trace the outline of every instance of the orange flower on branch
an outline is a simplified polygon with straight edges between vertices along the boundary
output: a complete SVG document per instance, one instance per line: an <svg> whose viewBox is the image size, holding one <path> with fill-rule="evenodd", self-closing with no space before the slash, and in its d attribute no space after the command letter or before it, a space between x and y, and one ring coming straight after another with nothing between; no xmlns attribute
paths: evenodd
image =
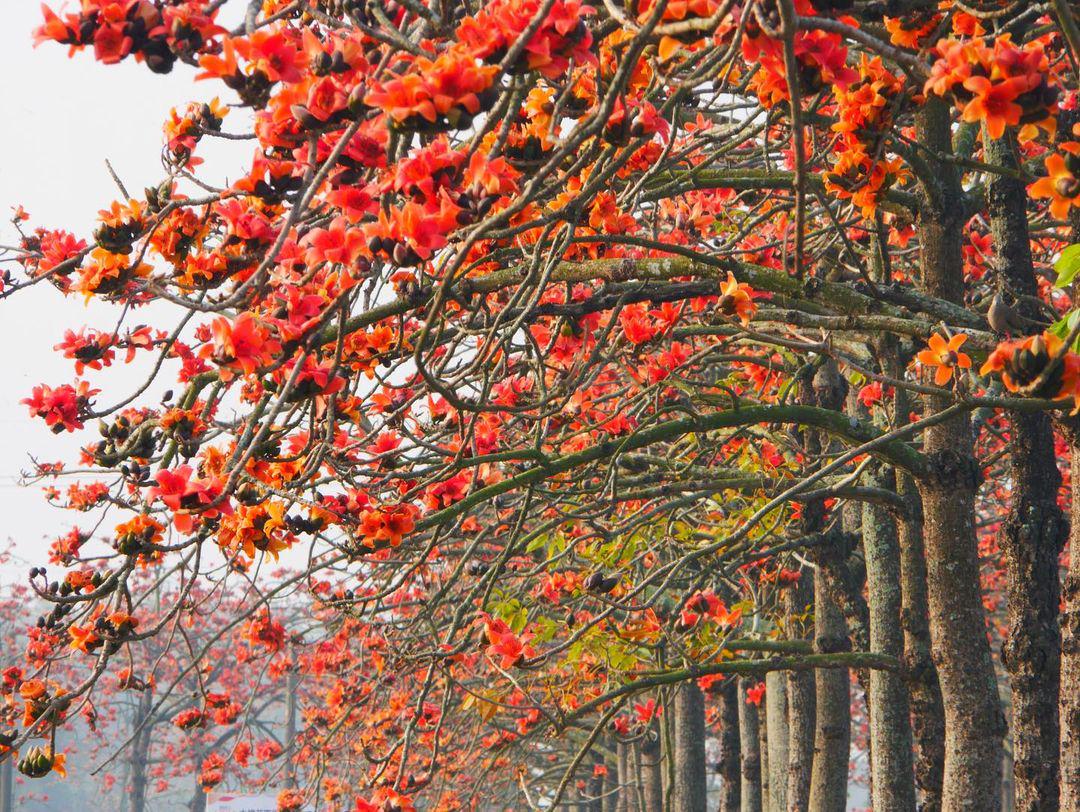
<svg viewBox="0 0 1080 812"><path fill-rule="evenodd" d="M92 626L82 627L73 625L68 628L68 632L70 639L70 647L75 650L81 651L88 654L100 646L103 642L100 637L96 634Z"/></svg>
<svg viewBox="0 0 1080 812"><path fill-rule="evenodd" d="M1049 398L1057 400L1073 397L1080 409L1080 356L1065 350L1062 339L1048 331L1025 339L1000 343L990 355L979 371L982 376L992 373L999 374L1008 391L1032 396ZM1043 374L1049 364L1064 354L1062 360L1043 382L1034 391L1029 391Z"/></svg>
<svg viewBox="0 0 1080 812"><path fill-rule="evenodd" d="M1058 220L1063 220L1068 217L1071 207L1080 206L1080 142L1068 141L1057 146L1062 151L1049 154L1044 161L1048 174L1031 185L1028 190L1033 198L1050 198L1049 208L1051 215Z"/></svg>
<svg viewBox="0 0 1080 812"><path fill-rule="evenodd" d="M958 350L967 340L967 334L958 334L947 339L939 334L933 334L928 341L928 348L918 352L916 358L922 366L934 369L934 383L938 386L944 386L953 376L955 369L967 369L971 367L971 358Z"/></svg>
<svg viewBox="0 0 1080 812"><path fill-rule="evenodd" d="M933 13L924 12L920 13L912 13L896 18L884 17L884 25L890 36L890 41L895 45L906 48L917 49L921 47L921 41L934 32L940 22L940 16Z"/></svg>
<svg viewBox="0 0 1080 812"><path fill-rule="evenodd" d="M248 624L246 636L249 643L252 647L259 646L264 647L273 652L279 652L284 648L286 640L286 634L284 626L279 622L273 619L269 610L264 610L256 614Z"/></svg>
<svg viewBox="0 0 1080 812"><path fill-rule="evenodd" d="M44 682L38 679L31 679L23 682L19 688L19 694L22 699L29 701L34 701L43 697L47 692L47 688Z"/></svg>
<svg viewBox="0 0 1080 812"><path fill-rule="evenodd" d="M989 135L995 139L1003 137L1006 126L1019 125L1024 108L1015 102L1021 95L1031 89L1031 83L1028 77L1017 77L996 83L983 76L971 76L963 82L963 88L975 95L964 107L962 114L963 120L967 122L985 122Z"/></svg>
<svg viewBox="0 0 1080 812"><path fill-rule="evenodd" d="M94 295L108 296L123 292L134 279L145 277L151 272L150 266L144 263L131 264L127 255L122 253L114 253L102 247L94 248L90 255L91 262L81 270L79 282L73 288L84 294L87 300Z"/></svg>
<svg viewBox="0 0 1080 812"><path fill-rule="evenodd" d="M392 505L362 511L358 533L364 545L376 551L387 546L396 547L400 545L404 537L414 531L417 509L411 505Z"/></svg>
<svg viewBox="0 0 1080 812"><path fill-rule="evenodd" d="M217 537L219 545L230 550L241 552L249 558L254 558L256 551L264 552L276 560L280 551L287 549L294 539L287 527L285 519L285 505L277 501L268 501L252 506L241 506L230 516L224 518Z"/></svg>
<svg viewBox="0 0 1080 812"><path fill-rule="evenodd" d="M481 616L485 626L485 634L489 643L485 651L489 658L504 670L519 664L523 660L533 657L536 653L533 647L527 644L532 635L517 635L503 620L487 616Z"/></svg>
<svg viewBox="0 0 1080 812"><path fill-rule="evenodd" d="M527 29L532 31L517 61L507 69L512 73L524 73L529 70L535 70L548 79L557 79L565 73L572 61L577 65L596 64L596 58L592 51L593 37L584 20L595 10L577 0L555 0L547 5L537 0L495 0L481 5L481 11L474 17L466 17L457 28L457 38L479 58L498 63Z"/></svg>
<svg viewBox="0 0 1080 812"><path fill-rule="evenodd" d="M494 102L493 84L499 67L478 65L475 56L461 48L445 51L433 61L423 57L416 57L410 69L402 75L383 83L375 82L372 89L364 98L365 104L382 109L396 126L404 130L433 131L464 128L470 125L474 116Z"/></svg>
<svg viewBox="0 0 1080 812"><path fill-rule="evenodd" d="M357 797L353 812L384 812L388 810L395 812L415 812L415 808L411 800L408 796L401 795L389 787L384 787L377 789L370 802Z"/></svg>
<svg viewBox="0 0 1080 812"><path fill-rule="evenodd" d="M1040 43L1032 42L1019 46L1013 44L1008 34L994 38L992 48L981 39L959 41L946 39L935 48L939 56L924 87L924 92L951 97L962 111L963 121L984 123L991 138L1001 138L1007 126L1032 125L1037 123L1052 133L1054 126L1053 114L1057 107L1058 90L1053 71ZM1030 140L1036 131L1033 127L1020 133L1021 140Z"/></svg>
<svg viewBox="0 0 1080 812"><path fill-rule="evenodd" d="M720 288L720 298L717 304L718 311L727 318L737 317L744 325L748 325L756 312L756 306L752 298L753 292L749 285L737 281L732 273L728 272L726 281L722 282Z"/></svg>
<svg viewBox="0 0 1080 812"><path fill-rule="evenodd" d="M157 485L148 489L144 497L148 504L159 498L174 514L173 525L182 532L192 532L197 516L209 519L232 514L232 505L227 498L212 508L205 507L220 499L225 481L218 477L202 478L192 478L193 470L190 465L182 465L172 470L161 470L156 475Z"/></svg>
<svg viewBox="0 0 1080 812"><path fill-rule="evenodd" d="M43 384L34 387L30 398L24 399L20 402L28 406L32 416L43 418L50 429L55 433L60 433L66 430L73 432L84 427L82 420L89 410L92 397L101 390L91 389L87 381L80 381L76 387L66 384L54 388Z"/></svg>
<svg viewBox="0 0 1080 812"><path fill-rule="evenodd" d="M212 346L204 348L202 353L203 357L208 357L221 367L223 378L231 377L230 372L238 367L246 374L254 374L260 367L269 363L274 355L281 350L280 343L271 337L269 331L259 323L257 319L248 312L243 312L239 317L232 321L224 317L216 318L210 327L214 338Z"/></svg>

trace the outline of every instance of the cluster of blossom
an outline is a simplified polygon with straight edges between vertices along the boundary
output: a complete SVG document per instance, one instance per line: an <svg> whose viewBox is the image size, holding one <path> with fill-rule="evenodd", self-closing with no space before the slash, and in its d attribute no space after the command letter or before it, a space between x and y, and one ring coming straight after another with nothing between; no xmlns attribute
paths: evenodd
<svg viewBox="0 0 1080 812"><path fill-rule="evenodd" d="M157 73L167 73L171 71L178 57L192 61L200 54L215 47L215 38L225 31L215 23L218 6L207 0L175 0L164 4L143 0L81 0L79 12L59 16L48 7L44 7L45 23L35 34L35 42L50 40L71 46L73 51L92 46L96 58L106 64L117 63L131 55Z"/></svg>

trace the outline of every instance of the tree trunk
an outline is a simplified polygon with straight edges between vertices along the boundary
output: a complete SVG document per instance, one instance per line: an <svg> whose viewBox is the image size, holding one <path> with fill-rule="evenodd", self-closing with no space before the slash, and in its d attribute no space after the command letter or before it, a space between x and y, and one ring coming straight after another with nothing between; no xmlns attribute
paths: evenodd
<svg viewBox="0 0 1080 812"><path fill-rule="evenodd" d="M297 787L296 772L296 746L297 726L296 721L298 696L298 676L294 668L289 668L286 677L286 719L285 742L286 746L285 755L286 760L285 769L285 786L291 789Z"/></svg>
<svg viewBox="0 0 1080 812"><path fill-rule="evenodd" d="M1066 525L1055 500L1060 480L1054 457L1052 428L1046 414L1014 415L1011 424L1013 501L1001 528L1000 541L1006 564L1006 584L1009 633L1001 654L1011 684L1011 709L1016 809L1026 812L1058 809L1058 711L1060 668L1060 656L1058 556Z"/></svg>
<svg viewBox="0 0 1080 812"><path fill-rule="evenodd" d="M0 765L0 812L14 812L14 797L15 782L13 764L13 758L9 756Z"/></svg>
<svg viewBox="0 0 1080 812"><path fill-rule="evenodd" d="M986 631L979 576L979 564L974 525L974 496L981 475L973 455L973 440L967 418L958 418L926 429L923 450L929 456L933 470L919 483L923 500L930 623L934 657L938 667L946 720L943 809L994 812L1000 808L1000 771L1003 722ZM963 300L961 239L964 207L963 195L955 165L929 158L934 177L922 179L927 194L919 222L921 284L927 293L958 304ZM917 114L918 139L932 152L948 155L951 151L949 110L944 101L930 98ZM943 398L930 398L929 411L934 414L949 405Z"/></svg>
<svg viewBox="0 0 1080 812"><path fill-rule="evenodd" d="M849 672L843 669L822 669L805 675L802 684L813 683L814 697L813 739L810 774L804 797L802 784L789 786L789 806L795 809L843 810L845 806L850 736L850 698ZM844 618L837 603L829 593L829 578L823 566L817 565L813 575L814 637L816 650L822 653L850 650ZM816 371L809 385L800 387L800 399L834 411L843 410L848 392L847 384L833 360L827 360ZM802 516L803 532L822 533L827 528L827 513L824 500L815 500L804 505ZM804 442L808 459L821 458L830 448L830 439L824 433L807 434ZM791 707L791 724L793 733L798 723L809 721L800 719L793 700ZM790 690L788 695L794 700L798 691ZM792 747L793 764L795 751Z"/></svg>
<svg viewBox="0 0 1080 812"><path fill-rule="evenodd" d="M206 812L207 804L207 794L203 788L198 782L198 774L196 771L196 784L195 791L189 804L189 812Z"/></svg>
<svg viewBox="0 0 1080 812"><path fill-rule="evenodd" d="M1060 701L1060 735L1061 739L1060 760L1060 807L1063 812L1080 812L1080 499L1077 492L1080 487L1080 427L1073 425L1067 433L1071 448L1071 473L1070 477L1071 495L1069 546L1069 566L1065 577L1063 594Z"/></svg>
<svg viewBox="0 0 1080 812"><path fill-rule="evenodd" d="M638 812L638 788L636 771L634 767L633 748L631 744L620 741L617 746L618 758L618 797L617 812Z"/></svg>
<svg viewBox="0 0 1080 812"><path fill-rule="evenodd" d="M900 674L875 668L869 678L871 780L875 807L883 809L914 809L915 803L912 745L907 689ZM900 577L900 555L897 528L891 516L879 506L865 503L861 514L869 600L871 650L900 658L903 654L903 634L901 624L902 599ZM873 480L875 486L893 489L891 477Z"/></svg>
<svg viewBox="0 0 1080 812"><path fill-rule="evenodd" d="M815 673L816 695L816 715L815 746L810 793L810 808L818 812L842 812L846 807L850 737L850 683L848 670L840 669L818 669ZM846 626L838 608L828 595L823 583L824 577L819 566L815 574L815 649L823 653L849 649Z"/></svg>
<svg viewBox="0 0 1080 812"><path fill-rule="evenodd" d="M944 810L997 810L1000 800L1000 776L1001 740L1004 726L987 638L979 580L979 564L973 523L974 491L979 476L971 454L972 442L966 421L941 425L927 431L926 446L937 472L922 483L928 575L928 593L934 658L938 668L946 721L945 756L942 805Z"/></svg>
<svg viewBox="0 0 1080 812"><path fill-rule="evenodd" d="M671 790L672 812L693 812L706 809L707 799L707 782L705 752L705 720L704 697L696 682L690 680L677 687L674 700L674 772Z"/></svg>
<svg viewBox="0 0 1080 812"><path fill-rule="evenodd" d="M664 806L663 797L663 764L660 727L655 718L639 744L638 753L641 775L641 782L643 790L643 809L647 812L661 812Z"/></svg>
<svg viewBox="0 0 1080 812"><path fill-rule="evenodd" d="M1010 413L1010 478L1013 496L999 538L1006 565L1007 614L1009 633L1002 654L1011 687L1015 807L1022 812L1056 810L1058 803L1058 703L1060 672L1059 589L1058 559L1067 529L1056 499L1061 482L1055 459L1052 424L1047 413ZM1026 212L1026 192L1023 182L1012 176L991 174L987 183L987 202L1000 280L1017 296L1037 298L1038 288L1031 254ZM1018 165L1012 137L992 141L984 131L988 162L1014 170ZM1016 311L1027 319L1042 317L1038 308L1027 299L1017 300Z"/></svg>
<svg viewBox="0 0 1080 812"><path fill-rule="evenodd" d="M584 807L589 812L603 812L603 804L604 782L602 776L591 776L587 779L586 788L588 799Z"/></svg>
<svg viewBox="0 0 1080 812"><path fill-rule="evenodd" d="M1015 782L1015 765L1013 757L1012 742L1006 742L1004 749L1002 769L1002 812L1012 812L1016 809ZM1057 799L1054 799L1054 808L1057 808Z"/></svg>
<svg viewBox="0 0 1080 812"><path fill-rule="evenodd" d="M606 768L603 756L598 749L594 749L592 765L590 772L586 780L586 791L588 798L585 808L588 812L604 812L604 802L605 780L603 772L597 774L597 767Z"/></svg>
<svg viewBox="0 0 1080 812"><path fill-rule="evenodd" d="M762 794L762 777L761 746L759 735L758 708L747 702L746 689L755 683L752 679L738 678L737 706L740 749L740 772L741 776L740 807L741 812L762 812L763 807Z"/></svg>
<svg viewBox="0 0 1080 812"><path fill-rule="evenodd" d="M720 692L720 718L721 724L719 758L719 771L721 780L720 797L718 808L719 812L739 812L741 803L740 752L740 715L738 686L735 677L728 677L722 684Z"/></svg>
<svg viewBox="0 0 1080 812"><path fill-rule="evenodd" d="M815 677L813 673L792 671L787 674L788 737L787 808L798 812L808 809L814 754L814 734L816 710ZM816 368L808 367L798 381L798 401L804 405L835 409L842 405L845 392L844 381L833 361L827 360ZM801 619L809 616L813 609L814 601L812 575L804 570L798 580L783 591L784 629L788 636L803 639L811 631ZM803 505L800 531L805 534L821 532L826 524L824 500L816 499ZM806 431L801 436L804 453L809 460L820 459L829 441L814 431Z"/></svg>
<svg viewBox="0 0 1080 812"><path fill-rule="evenodd" d="M909 701L913 744L915 786L919 793L919 807L922 812L938 812L941 808L945 731L944 712L936 667L933 661L928 612L927 581L921 498L911 475L894 469L896 491L904 503L905 511L897 529L901 602L900 622L903 634L904 677ZM879 348L885 372L894 377L902 377L908 359L901 357L894 340ZM906 391L898 388L894 392L893 412L898 422L905 422L912 409L911 399Z"/></svg>
<svg viewBox="0 0 1080 812"><path fill-rule="evenodd" d="M858 651L869 651L869 615L867 605L862 593L864 584L861 570L853 566L849 560L850 546L833 545L813 550L813 560L822 571L823 581L830 597L840 610L844 620L852 649Z"/></svg>
<svg viewBox="0 0 1080 812"><path fill-rule="evenodd" d="M148 719L153 700L152 692L147 688L140 692L133 724L137 732L132 742L130 751L131 779L130 808L131 812L145 812L148 782L147 769L151 739L151 729Z"/></svg>
<svg viewBox="0 0 1080 812"><path fill-rule="evenodd" d="M898 474L898 491L907 504L907 519L900 525L901 575L903 599L902 622L904 633L904 652L905 672L911 708L913 730L915 781L920 794L920 809L924 812L940 812L943 787L945 726L943 705L936 667L932 659L928 612L926 566L923 539L922 508L921 498L911 477L905 474ZM906 401L897 400L897 412L906 411Z"/></svg>
<svg viewBox="0 0 1080 812"><path fill-rule="evenodd" d="M787 688L787 680L783 672L773 672L767 673L765 698L767 723L769 807L769 812L786 812L787 808L788 739Z"/></svg>
<svg viewBox="0 0 1080 812"><path fill-rule="evenodd" d="M609 736L606 743L607 751L615 757L609 756L606 765L607 769L603 779L603 785L602 812L619 812L621 793L619 771L619 748L613 736Z"/></svg>
<svg viewBox="0 0 1080 812"><path fill-rule="evenodd" d="M787 675L788 730L789 734L788 756L787 791L786 801L787 809L793 812L801 812L808 809L814 752L815 722L816 713L815 676L811 671L789 671ZM786 591L785 600L788 617L805 614L813 605L812 580L810 573L804 571L801 578Z"/></svg>
<svg viewBox="0 0 1080 812"><path fill-rule="evenodd" d="M761 805L764 811L769 812L773 809L770 789L771 775L769 761L769 741L768 734L767 701L758 704L755 708L758 721L758 734L760 746Z"/></svg>

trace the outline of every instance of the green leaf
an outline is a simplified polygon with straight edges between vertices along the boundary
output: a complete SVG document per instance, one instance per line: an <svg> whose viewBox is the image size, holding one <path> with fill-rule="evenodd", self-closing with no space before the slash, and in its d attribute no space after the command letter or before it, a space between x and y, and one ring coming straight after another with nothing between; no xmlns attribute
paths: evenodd
<svg viewBox="0 0 1080 812"><path fill-rule="evenodd" d="M1062 340L1066 339L1080 321L1080 309L1071 311L1056 322L1049 328L1050 332ZM1072 349L1076 349L1076 344L1080 344L1080 339L1075 343Z"/></svg>
<svg viewBox="0 0 1080 812"><path fill-rule="evenodd" d="M540 616L534 621L535 633L534 641L538 643L547 643L554 639L559 628L559 624L551 618L547 616Z"/></svg>
<svg viewBox="0 0 1080 812"><path fill-rule="evenodd" d="M517 610L512 617L507 618L507 622L515 634L521 634L525 628L528 622L528 611L526 607L519 604Z"/></svg>
<svg viewBox="0 0 1080 812"><path fill-rule="evenodd" d="M539 534L533 539L529 543L526 548L525 553L528 554L540 549L546 545L548 541L548 534Z"/></svg>
<svg viewBox="0 0 1080 812"><path fill-rule="evenodd" d="M1060 288L1068 286L1080 271L1080 244L1074 244L1065 248L1053 266L1058 276L1054 285Z"/></svg>

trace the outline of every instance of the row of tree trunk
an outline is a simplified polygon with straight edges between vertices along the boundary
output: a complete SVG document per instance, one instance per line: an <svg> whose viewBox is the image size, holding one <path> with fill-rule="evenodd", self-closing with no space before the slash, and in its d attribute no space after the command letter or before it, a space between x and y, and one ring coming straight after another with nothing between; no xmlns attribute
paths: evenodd
<svg viewBox="0 0 1080 812"><path fill-rule="evenodd" d="M981 477L970 419L964 413L925 428L920 438L930 469L917 477L882 465L864 485L895 494L886 510L880 502L846 505L841 534L827 527L823 504L805 504L801 531L836 539L812 551L815 566L784 597L785 625L791 636L813 635L817 651L864 650L892 655L904 663L903 669L856 674L866 695L872 801L874 810L1024 810L1080 812L1080 503L1074 498L1071 518L1058 507L1060 483L1052 420L1043 412L1010 412L1010 501L999 538L1006 570L1008 638L1002 652L1011 710L1007 726L987 634L975 524L975 503ZM851 720L849 674L841 669L767 674L765 702L760 708L746 702L746 680L732 681L721 693L720 810L844 810L847 802ZM702 812L707 809L703 698L696 685L678 688L671 717L671 741L618 745L618 762L583 807L591 812ZM945 105L930 99L918 114L919 141L929 149L918 228L922 291L963 306L962 232L966 215L963 192L952 156L954 137ZM989 177L987 196L1000 285L1021 301L1035 301L1036 283L1015 142L984 135L986 161L1005 170ZM848 411L854 419L870 419L835 381L843 381L825 362L801 382L800 399L807 404ZM896 344L883 341L876 349L884 374L899 377L907 363ZM1064 420L1058 427L1072 452L1072 483L1080 482L1080 425ZM828 455L828 440L812 433L802 439L809 459ZM1066 539L1071 546L1070 565L1061 590L1059 556ZM893 404L896 417L909 415L912 403L899 391ZM949 408L949 398L928 398L927 416ZM888 282L884 251L875 279ZM811 628L798 621L813 616Z"/></svg>

